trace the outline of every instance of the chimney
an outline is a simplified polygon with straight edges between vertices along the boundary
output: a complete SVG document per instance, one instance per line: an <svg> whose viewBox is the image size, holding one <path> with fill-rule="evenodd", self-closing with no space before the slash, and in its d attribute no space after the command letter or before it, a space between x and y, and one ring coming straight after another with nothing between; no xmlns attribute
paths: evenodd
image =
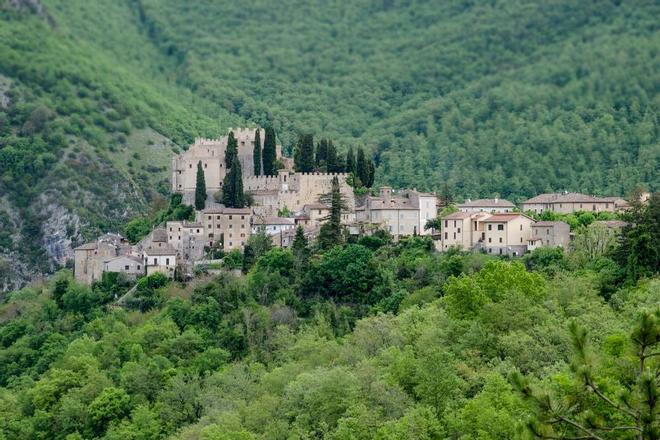
<svg viewBox="0 0 660 440"><path fill-rule="evenodd" d="M389 203L391 199L391 191L392 191L391 187L385 186L380 188L380 195L385 203L389 204Z"/></svg>

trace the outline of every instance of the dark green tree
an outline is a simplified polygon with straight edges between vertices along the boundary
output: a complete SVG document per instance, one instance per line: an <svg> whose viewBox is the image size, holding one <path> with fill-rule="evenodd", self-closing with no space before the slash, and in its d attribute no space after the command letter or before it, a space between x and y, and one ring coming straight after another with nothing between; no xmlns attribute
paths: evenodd
<svg viewBox="0 0 660 440"><path fill-rule="evenodd" d="M273 243L271 237L267 235L265 229L262 227L254 234L250 236L245 246L244 251L242 265L242 270L246 274L249 270L259 258L273 248Z"/></svg>
<svg viewBox="0 0 660 440"><path fill-rule="evenodd" d="M368 172L367 177L367 181L365 184L366 187L370 188L373 186L375 177L375 165L373 161L374 160L369 159L367 162Z"/></svg>
<svg viewBox="0 0 660 440"><path fill-rule="evenodd" d="M207 192L204 173L201 160L197 165L196 183L195 196L195 206L196 210L203 210L205 207L207 196Z"/></svg>
<svg viewBox="0 0 660 440"><path fill-rule="evenodd" d="M332 192L321 197L321 202L330 205L330 213L321 227L319 234L318 241L319 248L324 249L328 249L343 242L341 226L341 217L342 211L346 209L345 202L341 193L339 181L335 175L332 180Z"/></svg>
<svg viewBox="0 0 660 440"><path fill-rule="evenodd" d="M326 166L327 172L332 173L336 173L343 172L343 164L338 156L336 148L332 142L333 141L329 141L327 145L326 156Z"/></svg>
<svg viewBox="0 0 660 440"><path fill-rule="evenodd" d="M313 135L309 134L300 135L294 151L294 166L297 172L314 172L314 152Z"/></svg>
<svg viewBox="0 0 660 440"><path fill-rule="evenodd" d="M263 149L262 153L263 167L263 174L268 176L272 176L277 174L276 163L276 137L274 129L271 127L267 127L265 130L265 136Z"/></svg>
<svg viewBox="0 0 660 440"><path fill-rule="evenodd" d="M261 176L261 169L262 153L261 146L260 131L258 128L255 132L254 148L253 152L254 170L254 176Z"/></svg>
<svg viewBox="0 0 660 440"><path fill-rule="evenodd" d="M300 225L296 228L296 232L291 247L296 268L296 273L301 276L308 264L310 254L310 250L308 245L308 241L304 233L304 228Z"/></svg>
<svg viewBox="0 0 660 440"><path fill-rule="evenodd" d="M357 153L356 170L356 175L359 180L359 186L367 186L369 179L370 172L369 169L369 165L364 152L363 148L359 148Z"/></svg>
<svg viewBox="0 0 660 440"><path fill-rule="evenodd" d="M356 163L355 154L353 148L349 148L346 155L345 168L345 172L349 173L356 174Z"/></svg>
<svg viewBox="0 0 660 440"><path fill-rule="evenodd" d="M243 189L241 165L237 155L233 157L233 162L228 173L225 177L223 185L223 204L227 207L238 208L242 208L246 206L246 198Z"/></svg>
<svg viewBox="0 0 660 440"><path fill-rule="evenodd" d="M238 155L238 145L237 141L234 136L233 132L230 132L228 136L227 145L225 152L225 166L227 170L230 168L233 162L233 158Z"/></svg>
<svg viewBox="0 0 660 440"><path fill-rule="evenodd" d="M450 188L447 182L443 183L443 187L440 199L441 200L441 204L443 207L447 207L453 203L453 196Z"/></svg>
<svg viewBox="0 0 660 440"><path fill-rule="evenodd" d="M326 139L322 139L317 145L316 152L315 162L318 169L322 170L324 166L327 166L327 162L328 142Z"/></svg>

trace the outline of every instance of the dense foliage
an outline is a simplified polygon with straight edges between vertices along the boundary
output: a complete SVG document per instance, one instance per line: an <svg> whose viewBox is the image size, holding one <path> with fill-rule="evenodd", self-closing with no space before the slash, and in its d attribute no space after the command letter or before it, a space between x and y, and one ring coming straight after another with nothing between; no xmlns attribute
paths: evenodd
<svg viewBox="0 0 660 440"><path fill-rule="evenodd" d="M659 266L647 266L633 278L628 271L640 258L618 260L620 243L641 242L658 224L656 196L651 205L630 214L635 223L601 253L584 255L575 250L538 249L521 262L454 251L438 255L429 238L411 237L393 244L385 231L324 250L298 231L292 250L274 248L264 233L252 235L242 265L245 275L226 273L187 285L171 282L160 274L140 279L132 292L123 278L110 274L91 287L76 284L65 270L48 283L14 292L0 307L0 437L4 440L50 438L156 439L165 437L187 439L411 439L474 438L490 440L540 435L548 438L651 439L658 423L656 394L660 369L660 289ZM240 252L225 256L225 267L240 268ZM112 305L122 296L125 308Z"/></svg>

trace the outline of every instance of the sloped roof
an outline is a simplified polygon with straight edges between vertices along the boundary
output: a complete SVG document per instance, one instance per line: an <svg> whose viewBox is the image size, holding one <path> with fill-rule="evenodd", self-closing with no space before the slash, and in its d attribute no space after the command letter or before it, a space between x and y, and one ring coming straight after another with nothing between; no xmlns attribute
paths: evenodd
<svg viewBox="0 0 660 440"><path fill-rule="evenodd" d="M518 217L524 217L533 220L532 218L528 216L521 213L497 213L483 220L485 222L507 222L515 219Z"/></svg>
<svg viewBox="0 0 660 440"><path fill-rule="evenodd" d="M151 248L144 249L144 254L150 256L155 256L176 255L176 251L171 245L167 245L163 247L153 248L149 247Z"/></svg>
<svg viewBox="0 0 660 440"><path fill-rule="evenodd" d="M532 223L532 227L552 227L560 225L564 225L569 226L568 224L562 221L539 221L533 224Z"/></svg>
<svg viewBox="0 0 660 440"><path fill-rule="evenodd" d="M580 193L544 193L546 194L541 194L524 201L525 204L542 203L597 203L612 202L606 198L601 198Z"/></svg>
<svg viewBox="0 0 660 440"><path fill-rule="evenodd" d="M159 228L158 229L154 229L152 232L152 242L167 242L167 232L165 229Z"/></svg>
<svg viewBox="0 0 660 440"><path fill-rule="evenodd" d="M139 263L143 263L141 259L135 256L131 255L119 255L121 256L114 257L104 261L106 263L113 261L124 259L128 259L135 262Z"/></svg>
<svg viewBox="0 0 660 440"><path fill-rule="evenodd" d="M257 218L253 220L253 224L258 225L294 225L296 221L292 218L280 217L266 217L264 218Z"/></svg>
<svg viewBox="0 0 660 440"><path fill-rule="evenodd" d="M443 220L460 220L468 218L470 218L472 214L468 212L462 212L458 211L460 212L456 212L446 215L447 216L440 218Z"/></svg>
<svg viewBox="0 0 660 440"><path fill-rule="evenodd" d="M96 240L95 242L89 242L75 248L74 250L96 250L98 247Z"/></svg>
<svg viewBox="0 0 660 440"><path fill-rule="evenodd" d="M479 199L475 200L468 200L456 206L459 207L505 207L512 208L516 206L513 203L507 200L503 199Z"/></svg>

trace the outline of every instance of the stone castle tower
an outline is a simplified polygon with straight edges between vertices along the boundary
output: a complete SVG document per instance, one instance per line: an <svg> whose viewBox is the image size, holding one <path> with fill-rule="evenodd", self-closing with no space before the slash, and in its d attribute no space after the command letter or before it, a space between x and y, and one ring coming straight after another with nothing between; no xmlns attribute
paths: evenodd
<svg viewBox="0 0 660 440"><path fill-rule="evenodd" d="M225 151L227 146L228 136L216 139L197 138L187 151L173 157L172 162L172 191L185 194L194 193L196 184L197 164L201 161L205 176L207 189L209 196L220 190L227 171L224 162ZM230 130L234 135L238 144L238 155L242 169L242 173L245 178L254 176L254 165L253 152L256 128L235 128ZM262 148L265 139L265 129L259 129ZM276 150L276 158L281 159L281 146L277 145Z"/></svg>

